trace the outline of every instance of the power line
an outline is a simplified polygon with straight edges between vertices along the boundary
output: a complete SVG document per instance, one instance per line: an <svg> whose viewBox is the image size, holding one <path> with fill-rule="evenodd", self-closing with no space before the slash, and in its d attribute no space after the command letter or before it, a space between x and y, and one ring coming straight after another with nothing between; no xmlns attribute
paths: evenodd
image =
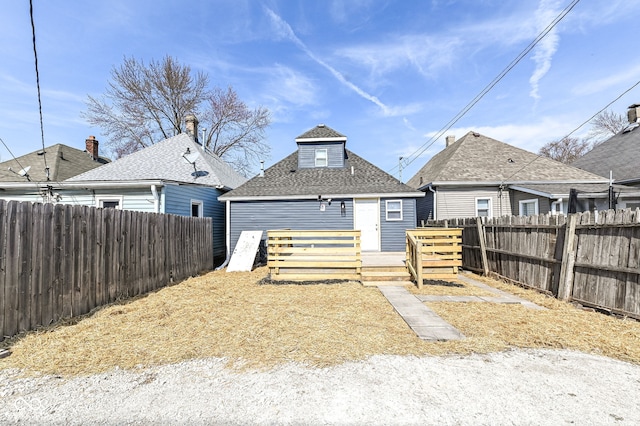
<svg viewBox="0 0 640 426"><path fill-rule="evenodd" d="M32 40L34 55L35 68L38 100L40 125L43 156L45 167L45 171L48 181L49 179L49 168L47 164L46 158L45 145L44 132L43 119L42 108L41 95L39 75L38 64L38 59L36 47L36 43L35 26L33 14L33 0L30 0L30 16L32 31Z"/></svg>
<svg viewBox="0 0 640 426"><path fill-rule="evenodd" d="M592 120L599 114L605 110L615 102L617 101L623 96L639 85L640 85L640 80L634 84L623 92L593 115L578 126L566 135L558 140L566 139L581 128ZM537 156L527 163L522 167L518 170L506 178L501 181L503 182L507 181L524 169L529 166L538 159L542 157L539 153Z"/></svg>
<svg viewBox="0 0 640 426"><path fill-rule="evenodd" d="M405 157L404 167L408 166L430 147L447 131L465 115L524 58L579 2L581 0L573 0L552 22L548 24L546 28L503 70L477 95L441 129L424 144L413 153ZM398 165L390 170L391 173Z"/></svg>

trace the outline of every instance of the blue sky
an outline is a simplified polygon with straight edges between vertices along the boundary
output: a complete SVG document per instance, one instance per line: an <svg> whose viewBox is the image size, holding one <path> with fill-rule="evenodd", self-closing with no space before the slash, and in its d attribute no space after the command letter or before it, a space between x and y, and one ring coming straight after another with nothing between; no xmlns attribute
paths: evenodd
<svg viewBox="0 0 640 426"><path fill-rule="evenodd" d="M508 65L568 4L570 0L301 1L271 0L258 1L62 0L33 0L46 146L62 143L83 149L86 137L93 134L104 144L104 136L81 118L87 96L104 94L112 68L121 64L125 56L147 61L170 55L182 63L209 74L213 83L224 88L231 84L249 106L266 106L272 113L273 123L266 135L272 151L265 165L270 166L295 150L295 137L321 122L348 136L347 148L397 176L398 159L415 153ZM460 137L471 129L535 153L546 142L566 135L640 79L640 55L636 54L638 0L581 0L554 30L447 133ZM0 135L16 157L41 147L35 71L28 0L4 1L0 19ZM409 164L403 164L404 182L445 145L443 136ZM611 106L613 111L624 114L628 105L640 102L640 85ZM0 155L2 162L12 157L2 145Z"/></svg>

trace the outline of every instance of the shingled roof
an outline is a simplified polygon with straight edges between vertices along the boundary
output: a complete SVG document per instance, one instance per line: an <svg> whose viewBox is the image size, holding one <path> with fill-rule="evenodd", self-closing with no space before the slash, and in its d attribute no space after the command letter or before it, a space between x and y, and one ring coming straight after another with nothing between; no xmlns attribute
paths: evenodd
<svg viewBox="0 0 640 426"><path fill-rule="evenodd" d="M335 140L337 139L346 141L346 136L323 124L319 124L319 125L297 137L295 142L304 142L304 140Z"/></svg>
<svg viewBox="0 0 640 426"><path fill-rule="evenodd" d="M210 186L233 188L243 183L247 180L217 156L205 150L188 135L184 133L164 140L146 148L121 158L101 168L90 171L74 177L68 180L69 182L86 181L129 181L160 180L185 183L193 183ZM195 155L195 165L189 162L183 155L188 150Z"/></svg>
<svg viewBox="0 0 640 426"><path fill-rule="evenodd" d="M395 178L352 152L345 150L345 168L329 168L325 167L311 168L298 168L298 155L296 151L266 170L263 176L256 176L244 184L218 198L222 200L233 200L295 198L314 198L319 195L328 196L367 196L391 195L396 196L422 196L423 194L408 186L401 183Z"/></svg>
<svg viewBox="0 0 640 426"><path fill-rule="evenodd" d="M99 167L109 162L108 158L100 157L96 160L87 152L62 144L57 144L45 148L44 150L35 151L5 162L0 163L0 182L27 182L26 177L21 176L17 173L24 168L29 167L28 173L29 179L33 182L46 182L47 178L45 170L45 160L49 170L49 180L53 182L59 182L85 172Z"/></svg>
<svg viewBox="0 0 640 426"><path fill-rule="evenodd" d="M429 184L440 184L465 182L486 183L502 183L511 184L521 182L588 182L592 181L603 182L603 177L538 155L480 134L475 132L470 132L437 154L426 164L408 181L408 185L415 188L421 188Z"/></svg>
<svg viewBox="0 0 640 426"><path fill-rule="evenodd" d="M579 159L572 163L573 166L608 178L611 170L616 182L629 183L640 181L640 170L637 168L640 163L640 127L636 124L632 124L622 131L598 145Z"/></svg>

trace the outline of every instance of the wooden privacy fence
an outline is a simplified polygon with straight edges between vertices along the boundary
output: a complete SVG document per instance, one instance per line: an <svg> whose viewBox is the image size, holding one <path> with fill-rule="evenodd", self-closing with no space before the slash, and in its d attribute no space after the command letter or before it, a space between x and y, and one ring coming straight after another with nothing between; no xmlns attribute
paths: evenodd
<svg viewBox="0 0 640 426"><path fill-rule="evenodd" d="M406 264L409 271L419 288L422 288L424 279L456 279L458 271L458 267L462 266L462 228L423 228L423 229L406 230Z"/></svg>
<svg viewBox="0 0 640 426"><path fill-rule="evenodd" d="M447 225L462 227L463 267L483 274L492 273L559 298L618 314L640 319L640 210L626 210L576 213L566 217L562 215L547 215L524 217L513 216L489 219L485 221L475 218L447 220ZM443 226L444 220L433 224Z"/></svg>
<svg viewBox="0 0 640 426"><path fill-rule="evenodd" d="M357 230L273 230L267 232L268 266L272 280L307 281L332 279L349 280L360 280L362 264L360 238L361 232Z"/></svg>
<svg viewBox="0 0 640 426"><path fill-rule="evenodd" d="M96 307L124 298L149 292L213 267L213 237L211 218L196 218L80 206L22 203L0 200L0 320L1 340L6 337L63 319L84 314Z"/></svg>

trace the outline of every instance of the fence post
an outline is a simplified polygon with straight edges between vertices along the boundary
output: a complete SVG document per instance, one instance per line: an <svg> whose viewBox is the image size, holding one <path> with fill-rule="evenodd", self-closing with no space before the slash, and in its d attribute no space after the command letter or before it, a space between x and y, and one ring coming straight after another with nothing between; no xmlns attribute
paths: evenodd
<svg viewBox="0 0 640 426"><path fill-rule="evenodd" d="M477 218L476 221L479 243L480 243L481 257L483 273L484 276L487 276L489 272L488 264L488 260L486 250L486 238L483 223L481 218Z"/></svg>
<svg viewBox="0 0 640 426"><path fill-rule="evenodd" d="M572 293L575 258L576 253L573 248L574 244L576 224L577 224L578 214L575 213L568 216L566 227L562 258L558 292L558 300L568 300Z"/></svg>
<svg viewBox="0 0 640 426"><path fill-rule="evenodd" d="M416 238L417 243L416 244L416 262L415 264L417 277L416 278L419 289L422 289L423 285L423 245L422 241L418 238Z"/></svg>

